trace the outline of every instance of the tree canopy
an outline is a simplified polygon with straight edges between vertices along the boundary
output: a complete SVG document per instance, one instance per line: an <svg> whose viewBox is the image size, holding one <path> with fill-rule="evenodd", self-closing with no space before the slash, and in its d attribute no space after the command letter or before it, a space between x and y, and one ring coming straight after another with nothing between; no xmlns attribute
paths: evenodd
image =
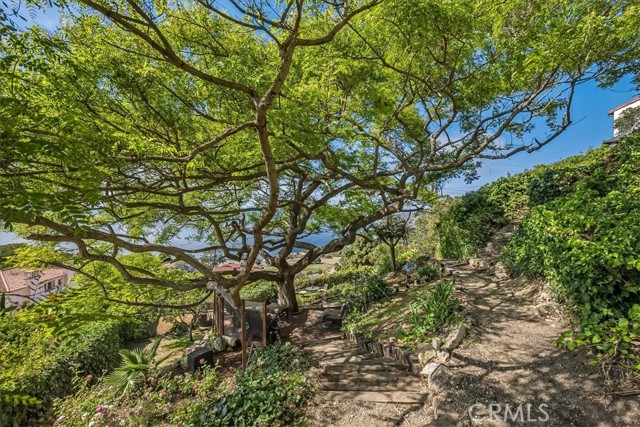
<svg viewBox="0 0 640 427"><path fill-rule="evenodd" d="M545 146L572 124L571 105L576 86L596 78L609 85L634 63L638 49L637 1L439 1L429 0L307 1L201 0L170 2L162 0L81 0L50 3L40 0L32 7L54 7L64 14L58 31L48 32L36 26L18 29L9 13L1 14L0 78L0 217L6 226L43 245L71 253L71 257L42 261L67 264L90 279L96 265L106 266L131 284L183 291L204 288L214 289L237 303L242 286L260 278L279 282L280 301L296 309L293 277L321 255L339 250L354 241L357 231L388 216L434 199L431 185L450 176L464 174L473 177L478 160L503 158ZM213 272L198 256L215 251L242 263L243 271L232 277ZM141 264L131 258L143 254L188 264L196 273L179 276L156 262ZM308 243L304 238L321 231L331 231L334 237L325 246ZM253 267L261 256L275 269L258 270ZM296 249L307 253L290 264L287 258ZM175 243L186 238L198 243L196 248Z"/></svg>

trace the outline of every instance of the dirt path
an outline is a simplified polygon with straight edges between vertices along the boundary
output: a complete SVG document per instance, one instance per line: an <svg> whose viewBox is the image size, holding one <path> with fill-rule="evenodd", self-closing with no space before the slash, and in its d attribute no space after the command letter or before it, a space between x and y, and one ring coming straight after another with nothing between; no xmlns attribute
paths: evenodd
<svg viewBox="0 0 640 427"><path fill-rule="evenodd" d="M447 395L439 410L438 425L446 426L463 425L527 425L593 427L640 426L640 402L638 398L620 398L612 400L605 398L602 378L597 370L586 365L586 355L580 351L569 352L555 347L555 340L567 326L553 304L547 302L542 304L535 297L537 293L535 288L518 279L499 281L493 276L463 266L454 268L456 278L469 302L468 312L472 323L471 332L462 346L456 350L448 364ZM493 404L494 412L501 421L487 419L489 407ZM468 414L472 406L473 418ZM523 413L517 413L520 406Z"/></svg>
<svg viewBox="0 0 640 427"><path fill-rule="evenodd" d="M507 426L536 425L552 427L640 427L640 399L636 397L606 397L602 376L597 369L587 366L588 356L582 351L569 352L555 347L555 340L568 327L553 302L541 298L538 288L521 279L498 280L495 276L460 265L453 267L458 290L464 293L468 306L465 312L471 322L471 329L462 346L455 350L446 364L446 374L442 383L444 393L435 396L438 418L433 418L434 407L416 403L407 404L366 401L375 399L344 399L344 393L332 399L324 399L322 383L317 398L308 413L309 426L372 427L403 426ZM320 364L344 364L353 366L345 368L325 367L320 376L320 383L327 381L326 372L336 371L340 383L347 383L347 390L360 380L360 393L371 379L354 368L354 360L366 363L383 363L372 361L349 343L341 340L338 332L323 329L320 312L306 312L294 330L294 341L307 347L308 354ZM416 387L415 376L397 371L392 375L404 377L399 383ZM384 382L383 390L389 390L389 383Z"/></svg>
<svg viewBox="0 0 640 427"><path fill-rule="evenodd" d="M353 427L424 426L433 419L424 404L429 397L422 379L414 375L393 359L380 358L358 349L355 345L342 339L340 331L327 328L322 324L322 312L311 310L297 315L292 322L290 339L302 347L305 352L315 363L318 369L315 397L307 413L308 427Z"/></svg>

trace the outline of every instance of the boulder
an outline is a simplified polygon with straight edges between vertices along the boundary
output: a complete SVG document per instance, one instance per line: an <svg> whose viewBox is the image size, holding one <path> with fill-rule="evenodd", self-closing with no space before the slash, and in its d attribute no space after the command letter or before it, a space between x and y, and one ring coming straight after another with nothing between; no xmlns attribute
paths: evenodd
<svg viewBox="0 0 640 427"><path fill-rule="evenodd" d="M467 261L470 267L475 269L482 270L487 269L491 267L491 261L485 258L471 258Z"/></svg>
<svg viewBox="0 0 640 427"><path fill-rule="evenodd" d="M442 340L440 338L436 337L435 336L432 340L432 344L431 342L432 347L436 352L440 350L442 344Z"/></svg>
<svg viewBox="0 0 640 427"><path fill-rule="evenodd" d="M240 340L236 337L234 337L223 335L222 338L227 345L227 347L235 348L240 347Z"/></svg>
<svg viewBox="0 0 640 427"><path fill-rule="evenodd" d="M425 365L425 366L419 374L428 379L441 365L440 363L435 362L431 362Z"/></svg>
<svg viewBox="0 0 640 427"><path fill-rule="evenodd" d="M221 352L226 350L228 346L227 342L221 337L217 337L213 342L213 349L218 352Z"/></svg>
<svg viewBox="0 0 640 427"><path fill-rule="evenodd" d="M433 347L431 343L422 343L417 346L416 351L417 356L419 361L422 365L426 365L429 361L435 357L436 352Z"/></svg>
<svg viewBox="0 0 640 427"><path fill-rule="evenodd" d="M506 280L510 277L508 269L506 265L502 262L497 262L495 266L494 274L498 280Z"/></svg>
<svg viewBox="0 0 640 427"><path fill-rule="evenodd" d="M446 351L440 351L436 353L436 356L435 361L441 364L447 364L447 363L451 357L450 353Z"/></svg>
<svg viewBox="0 0 640 427"><path fill-rule="evenodd" d="M444 390L444 386L447 378L446 366L436 362L431 362L424 367L420 374L427 379L429 390L432 392L440 392Z"/></svg>
<svg viewBox="0 0 640 427"><path fill-rule="evenodd" d="M323 310L323 315L322 319L324 323L324 321L328 321L336 323L342 321L342 310L338 309L330 308L328 308Z"/></svg>
<svg viewBox="0 0 640 427"><path fill-rule="evenodd" d="M443 347L442 348L446 351L451 351L458 347L462 343L467 331L467 327L464 323L460 323L456 329L451 332L447 338Z"/></svg>

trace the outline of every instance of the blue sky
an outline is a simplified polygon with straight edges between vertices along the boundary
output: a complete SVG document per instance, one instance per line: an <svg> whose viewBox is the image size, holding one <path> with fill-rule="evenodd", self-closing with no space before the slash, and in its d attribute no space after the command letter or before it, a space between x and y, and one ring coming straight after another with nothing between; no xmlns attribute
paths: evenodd
<svg viewBox="0 0 640 427"><path fill-rule="evenodd" d="M630 100L638 93L628 77L609 89L599 89L593 81L578 87L575 96L572 114L574 124L564 133L548 145L534 153L520 153L508 159L485 162L479 172L479 179L470 184L466 184L462 179L452 180L445 185L444 192L453 196L460 195L478 188L482 185L493 181L508 174L515 174L531 168L536 165L552 163L567 157L586 152L588 149L600 146L604 140L608 139L612 136L613 126L612 118L606 114L609 110ZM35 21L38 25L51 30L55 29L59 19L57 11L49 10L45 12L36 12ZM13 241L13 236L0 231L0 245Z"/></svg>
<svg viewBox="0 0 640 427"><path fill-rule="evenodd" d="M613 119L606 114L609 110L634 98L638 94L629 76L610 89L599 89L594 82L589 82L577 88L571 115L574 124L555 140L537 152L531 153L520 153L508 159L491 161L486 161L479 172L480 178L472 183L467 185L462 179L453 180L446 184L444 192L451 195L459 195L478 188L482 185L493 181L508 174L516 174L537 165L552 163L570 156L584 153L591 148L599 147L606 140L612 137L613 127Z"/></svg>

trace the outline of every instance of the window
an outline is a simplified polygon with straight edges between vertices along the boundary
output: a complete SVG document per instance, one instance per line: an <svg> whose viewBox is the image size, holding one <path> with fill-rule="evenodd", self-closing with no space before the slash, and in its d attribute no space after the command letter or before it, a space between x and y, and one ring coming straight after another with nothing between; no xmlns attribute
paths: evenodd
<svg viewBox="0 0 640 427"><path fill-rule="evenodd" d="M53 281L50 281L46 283L45 288L46 291L51 291L53 288Z"/></svg>

